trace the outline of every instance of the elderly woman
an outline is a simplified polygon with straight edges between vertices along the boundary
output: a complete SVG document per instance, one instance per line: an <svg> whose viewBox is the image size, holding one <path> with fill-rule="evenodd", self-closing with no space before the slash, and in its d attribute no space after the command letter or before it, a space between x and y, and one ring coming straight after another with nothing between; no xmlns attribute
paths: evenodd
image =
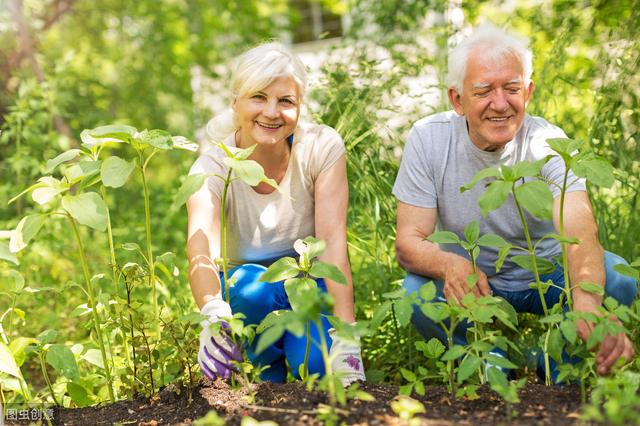
<svg viewBox="0 0 640 426"><path fill-rule="evenodd" d="M188 255L190 263L189 278L194 299L208 320L203 322L198 360L206 376L228 378L232 369L232 360L240 361L240 351L224 333L211 332L209 325L238 312L245 314L245 324L257 324L271 311L291 308L282 282L275 284L262 282L258 279L270 263L293 252L293 244L298 239L311 235L326 241L326 250L319 259L337 265L347 279L347 286L327 280L318 280L319 287L327 290L334 300L333 314L345 322L355 322L351 272L347 257L346 228L348 193L344 144L336 131L326 125L299 122L306 82L305 67L293 53L278 43L267 43L251 49L238 58L232 78L232 113L213 120L208 127L208 134L227 133L224 142L231 150L256 146L250 157L264 168L266 177L276 180L281 192L264 182L252 187L240 180L231 182L225 207L221 205L223 181L215 177L208 178L203 187L188 199ZM258 355L253 351L255 345L247 346L247 355L253 363L267 368L261 374L262 380L284 382L287 374L285 360L295 378L303 361L307 336L298 337L286 332L280 340ZM311 340L317 342L321 331L331 345L332 371L339 373L344 385L364 378L359 344L329 338L330 323L323 317L323 331L311 325ZM230 304L225 303L223 279L213 260L220 256L221 208L226 208L228 220L228 256L236 282L229 290ZM218 147L211 147L192 167L191 172L226 175L225 154ZM311 344L308 369L310 373L325 374L320 349Z"/></svg>

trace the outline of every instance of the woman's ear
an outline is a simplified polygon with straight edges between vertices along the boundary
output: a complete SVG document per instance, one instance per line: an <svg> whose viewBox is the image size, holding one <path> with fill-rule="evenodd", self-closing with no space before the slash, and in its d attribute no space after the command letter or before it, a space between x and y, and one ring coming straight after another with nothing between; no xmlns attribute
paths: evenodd
<svg viewBox="0 0 640 426"><path fill-rule="evenodd" d="M237 109L237 96L235 95L233 95L232 102L232 108L235 113Z"/></svg>

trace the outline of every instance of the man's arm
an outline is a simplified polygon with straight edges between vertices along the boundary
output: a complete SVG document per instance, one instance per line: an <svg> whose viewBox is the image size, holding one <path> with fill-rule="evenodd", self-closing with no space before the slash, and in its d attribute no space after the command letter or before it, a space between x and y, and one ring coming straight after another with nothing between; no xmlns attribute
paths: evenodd
<svg viewBox="0 0 640 426"><path fill-rule="evenodd" d="M434 232L437 220L437 209L417 207L398 201L397 212L397 224L396 253L398 262L403 269L427 277L444 281L444 294L447 300L459 302L468 292L472 291L478 296L490 294L487 278L483 272L478 269L478 284L471 291L467 285L466 277L474 272L470 261L458 255L441 250L438 245L425 239Z"/></svg>
<svg viewBox="0 0 640 426"><path fill-rule="evenodd" d="M577 238L581 243L567 246L567 255L569 274L572 285L573 309L576 311L597 313L602 303L602 296L584 291L578 285L585 282L595 283L604 287L606 280L604 265L604 252L598 240L598 230L586 191L576 191L565 194L564 221L564 231L567 236ZM628 338L623 332L615 336L607 335L601 343L596 356L596 361L599 374L606 374L619 358L623 357L627 360L631 359L633 355L632 345ZM582 339L587 340L594 327L580 320L578 324L578 332ZM560 196L554 200L553 218L555 227L559 231L560 205Z"/></svg>

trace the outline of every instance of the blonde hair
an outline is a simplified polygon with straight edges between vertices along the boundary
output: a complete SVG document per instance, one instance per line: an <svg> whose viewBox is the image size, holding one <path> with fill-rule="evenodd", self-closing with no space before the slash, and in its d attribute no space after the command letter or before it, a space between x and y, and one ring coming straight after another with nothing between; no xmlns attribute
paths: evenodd
<svg viewBox="0 0 640 426"><path fill-rule="evenodd" d="M529 48L527 40L516 36L490 23L486 23L478 27L465 39L450 52L448 59L448 68L446 80L448 87L454 87L459 94L463 94L463 84L466 74L468 59L474 49L481 47L485 48L482 53L484 58L499 64L506 56L513 55L518 58L523 68L523 77L525 85L529 84L532 73L533 54Z"/></svg>
<svg viewBox="0 0 640 426"><path fill-rule="evenodd" d="M298 98L301 103L306 90L307 80L306 68L297 56L281 43L277 42L267 42L259 45L245 52L234 60L232 69L231 90L233 98L244 96L255 93L269 86L276 79L280 77L292 77L298 89ZM215 141L221 141L227 136L238 129L235 113L230 109L210 120L206 128L207 135Z"/></svg>

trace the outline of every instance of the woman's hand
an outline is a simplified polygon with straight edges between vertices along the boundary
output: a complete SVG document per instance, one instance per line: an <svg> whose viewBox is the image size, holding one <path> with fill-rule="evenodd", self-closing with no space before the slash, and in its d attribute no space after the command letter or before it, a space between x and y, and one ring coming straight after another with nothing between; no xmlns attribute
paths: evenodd
<svg viewBox="0 0 640 426"><path fill-rule="evenodd" d="M335 333L335 329L330 329L329 334L332 339L332 344L330 350L329 357L331 361L332 372L338 375L343 386L346 387L352 383L358 381L365 381L366 379L364 372L360 346L360 340L358 336L354 341L347 341L341 338Z"/></svg>
<svg viewBox="0 0 640 426"><path fill-rule="evenodd" d="M232 361L242 362L242 353L240 348L237 344L233 342L228 324L224 320L224 318L232 318L232 312L230 307L223 299L214 299L205 304L200 312L209 318L201 322L202 329L200 337L200 347L198 355L198 361L204 374L209 378L213 380L219 377L223 379L229 379L234 368ZM212 326L219 323L218 327Z"/></svg>

